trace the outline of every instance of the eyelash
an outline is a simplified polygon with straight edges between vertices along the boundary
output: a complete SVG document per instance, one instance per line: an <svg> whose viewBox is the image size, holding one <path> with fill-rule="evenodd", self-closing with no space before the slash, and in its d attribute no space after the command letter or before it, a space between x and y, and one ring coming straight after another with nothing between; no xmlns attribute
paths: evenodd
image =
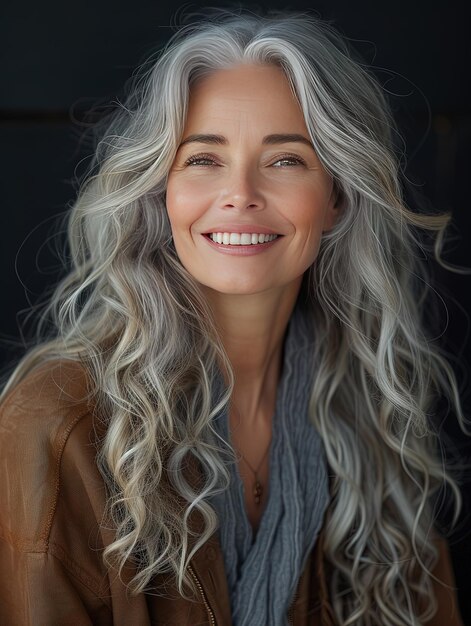
<svg viewBox="0 0 471 626"><path fill-rule="evenodd" d="M210 161L214 164L216 161L212 155L208 154L198 154L190 156L185 162L184 165L186 166L190 165L197 164L197 161L203 160ZM289 154L278 156L278 158L274 163L281 161L290 160L295 161L297 165L306 165L305 161L301 158L297 156ZM201 167L208 167L212 164L205 164Z"/></svg>

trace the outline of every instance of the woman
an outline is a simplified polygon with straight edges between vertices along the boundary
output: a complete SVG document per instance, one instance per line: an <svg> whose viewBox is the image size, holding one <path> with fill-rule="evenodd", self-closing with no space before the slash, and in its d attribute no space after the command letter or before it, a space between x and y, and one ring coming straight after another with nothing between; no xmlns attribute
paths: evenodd
<svg viewBox="0 0 471 626"><path fill-rule="evenodd" d="M307 14L216 13L181 29L133 88L127 101L108 121L70 217L69 238L73 267L54 293L50 307L57 334L27 353L4 388L1 419L3 479L1 622L11 624L211 624L226 625L329 624L461 624L447 544L439 529L434 505L438 490L448 482L460 510L460 488L442 463L430 413L439 392L451 397L462 429L466 432L453 371L421 327L425 272L418 259L419 228L442 235L451 217L416 214L403 203L393 142L393 122L380 87L330 26Z"/></svg>

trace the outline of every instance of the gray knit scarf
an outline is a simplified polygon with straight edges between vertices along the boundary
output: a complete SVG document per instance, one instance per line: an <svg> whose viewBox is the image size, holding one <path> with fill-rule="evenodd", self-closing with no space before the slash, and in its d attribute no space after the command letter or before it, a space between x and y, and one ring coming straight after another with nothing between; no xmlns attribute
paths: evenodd
<svg viewBox="0 0 471 626"><path fill-rule="evenodd" d="M269 457L270 467L268 500L254 542L252 542L252 529L246 514L243 494L244 486L234 463L229 463L231 487L209 499L220 520L218 532L223 553L229 588L234 626L286 626L288 612L300 575L315 544L329 499L328 470L323 443L317 431L308 419L308 402L315 366L315 340L310 314L301 307L298 300L285 333L282 374L277 394ZM228 442L228 417L225 411L215 419L215 429Z"/></svg>

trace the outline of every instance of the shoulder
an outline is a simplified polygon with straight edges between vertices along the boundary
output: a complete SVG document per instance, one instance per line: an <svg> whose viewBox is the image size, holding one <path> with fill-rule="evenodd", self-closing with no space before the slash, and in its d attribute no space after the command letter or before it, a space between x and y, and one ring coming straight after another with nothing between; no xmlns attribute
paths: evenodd
<svg viewBox="0 0 471 626"><path fill-rule="evenodd" d="M31 409L35 409L32 417L40 419L38 411L45 411L49 413L51 409L85 409L88 392L88 375L85 366L77 361L59 360L45 362L31 370L25 377L10 390L0 405L0 414L3 420L8 418L12 411L26 412L31 415Z"/></svg>
<svg viewBox="0 0 471 626"><path fill-rule="evenodd" d="M0 456L4 475L0 483L0 500L8 505L0 509L0 529L4 538L19 549L41 551L47 545L59 498L68 488L72 477L78 488L82 476L88 473L96 475L93 407L89 399L89 381L86 369L82 364L69 361L56 361L43 364L30 373L9 391L0 406Z"/></svg>
<svg viewBox="0 0 471 626"><path fill-rule="evenodd" d="M26 461L39 455L43 457L59 451L76 422L91 414L94 410L88 398L88 377L85 367L77 362L56 360L42 364L29 373L10 390L0 405L0 444L2 451L2 458L17 463L22 459L25 465L30 465Z"/></svg>
<svg viewBox="0 0 471 626"><path fill-rule="evenodd" d="M16 422L18 417L29 420L39 425L44 421L44 415L65 413L69 415L87 411L88 401L88 375L85 366L77 361L55 360L42 363L34 368L9 391L0 404L0 419L2 424Z"/></svg>

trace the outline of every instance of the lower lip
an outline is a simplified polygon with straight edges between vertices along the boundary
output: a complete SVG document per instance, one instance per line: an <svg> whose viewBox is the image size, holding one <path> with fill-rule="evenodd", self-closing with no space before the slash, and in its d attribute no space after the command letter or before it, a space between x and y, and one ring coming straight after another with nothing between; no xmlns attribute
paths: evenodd
<svg viewBox="0 0 471 626"><path fill-rule="evenodd" d="M203 235L204 238L211 247L225 254L240 256L247 256L259 254L267 250L277 243L283 236L278 236L275 240L261 244L239 245L227 245L214 242L210 237Z"/></svg>

